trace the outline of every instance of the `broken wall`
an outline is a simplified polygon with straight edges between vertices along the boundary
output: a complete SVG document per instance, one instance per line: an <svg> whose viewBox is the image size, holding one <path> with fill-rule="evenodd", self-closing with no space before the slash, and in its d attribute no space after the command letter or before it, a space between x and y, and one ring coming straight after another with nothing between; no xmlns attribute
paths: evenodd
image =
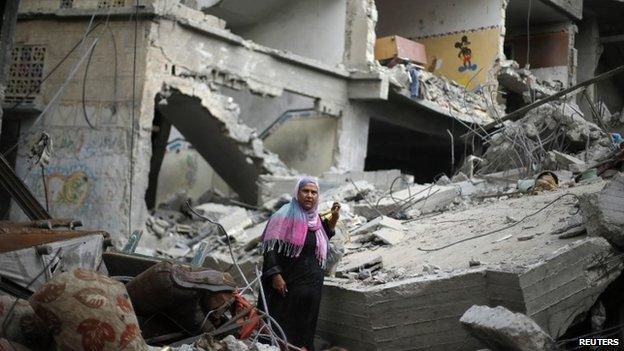
<svg viewBox="0 0 624 351"><path fill-rule="evenodd" d="M33 107L40 111L49 103L69 75L71 70L86 53L94 37L99 36L99 41L93 52L87 78L84 82L85 61L57 100L33 127L28 128L36 119L26 121L20 140L16 171L34 193L41 203L46 203L40 168L29 169L27 153L30 143L41 129L49 133L54 143L54 154L45 176L51 214L55 217L81 219L87 228L95 228L108 231L115 237L128 231L130 159L132 104L134 22L111 19L108 26L101 26L87 38L86 45L74 52L44 84L39 94L34 94ZM16 48L38 48L43 68L38 77L49 72L83 36L88 22L50 20L20 20L17 25L15 40ZM141 63L145 60L144 37L139 35L137 49L137 106L144 73ZM17 206L12 206L11 219L18 220L26 218ZM135 201L132 205L133 215L144 211L144 201ZM134 194L142 194L141 186L133 188ZM139 34L146 29L145 23L139 23ZM86 118L90 120L94 128L89 127Z"/></svg>
<svg viewBox="0 0 624 351"><path fill-rule="evenodd" d="M505 4L504 0L445 0L433 2L425 1L390 0L377 2L379 17L377 32L378 37L397 35L411 39L424 44L426 48L428 64L434 68L434 73L447 77L470 89L494 81L488 78L495 60L502 55L502 43L501 38L504 34ZM462 42L464 35L468 41Z"/></svg>
<svg viewBox="0 0 624 351"><path fill-rule="evenodd" d="M264 96L260 94L252 94L249 90L243 89L238 90L226 88L220 90L226 95L232 97L240 107L240 114L239 119L244 123L261 133L266 129L283 114L290 110L314 109L314 99L309 97L287 91L282 92L281 96Z"/></svg>
<svg viewBox="0 0 624 351"><path fill-rule="evenodd" d="M527 41L526 30L517 30L509 31L505 44L512 60L517 61L521 68L527 64L527 53L531 72L538 78L542 80L559 81L566 87L576 84L577 58L577 52L575 48L575 35L578 30L576 26L570 23L561 23L553 25L532 26Z"/></svg>
<svg viewBox="0 0 624 351"><path fill-rule="evenodd" d="M196 203L199 198L207 192L215 190L220 193L228 196L236 194L214 170L206 161L198 151L189 143L185 139L175 128L172 128L169 140L158 176L156 199L156 205L166 202L172 198L181 191L184 191L185 195Z"/></svg>
<svg viewBox="0 0 624 351"><path fill-rule="evenodd" d="M330 169L333 164L334 154L336 147L336 132L338 124L338 120L332 116L317 116L294 118L285 123L277 130L265 140L266 147L273 152L279 155L281 160L288 166L302 173L317 176Z"/></svg>
<svg viewBox="0 0 624 351"><path fill-rule="evenodd" d="M339 117L337 136L337 148L334 153L334 165L343 169L361 170L364 166L365 148L353 145L366 145L368 116L354 109L352 102L348 100L348 86L349 72L341 66L333 67L319 61L315 61L283 51L257 45L242 38L212 26L204 26L199 19L188 20L178 17L174 20L160 18L156 20L152 35L154 39L154 60L149 60L154 66L154 83L161 88L163 79L173 76L195 81L199 84L208 84L211 91L233 97L231 101L239 116L237 120L251 126L265 124L280 115L271 116L261 115L261 123L254 124L244 112L253 111L256 97L249 98L250 102L238 98L248 93L233 93L224 87L248 91L268 99L282 96L285 92L295 94L313 102L315 110L325 115ZM280 105L280 113L284 113L283 109L293 107L288 104ZM294 107L299 108L299 99L293 99Z"/></svg>

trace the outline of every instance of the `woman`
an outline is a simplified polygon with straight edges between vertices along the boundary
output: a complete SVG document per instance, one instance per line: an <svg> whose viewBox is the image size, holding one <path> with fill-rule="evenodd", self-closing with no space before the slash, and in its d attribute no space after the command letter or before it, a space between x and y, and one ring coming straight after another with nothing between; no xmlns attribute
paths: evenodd
<svg viewBox="0 0 624 351"><path fill-rule="evenodd" d="M292 200L280 208L269 220L262 236L262 249L264 254L263 275L263 286L267 302L268 311L284 330L289 343L299 347L304 347L310 351L315 350L313 345L324 277L324 265L327 257L329 240L334 234L334 229L339 216L340 205L336 202L332 207L332 217L328 220L322 220L318 214L319 194L319 184L314 178L302 177L296 184Z"/></svg>

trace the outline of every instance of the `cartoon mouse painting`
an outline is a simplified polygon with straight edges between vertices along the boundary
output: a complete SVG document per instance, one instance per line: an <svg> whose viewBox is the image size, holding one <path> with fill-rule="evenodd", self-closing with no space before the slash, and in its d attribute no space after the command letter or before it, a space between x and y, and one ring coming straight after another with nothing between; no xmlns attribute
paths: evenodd
<svg viewBox="0 0 624 351"><path fill-rule="evenodd" d="M462 36L461 41L455 42L455 48L459 49L458 57L463 61L463 65L458 68L459 72L463 72L469 70L474 71L477 69L477 65L471 63L472 55L472 50L468 47L471 43L466 36Z"/></svg>

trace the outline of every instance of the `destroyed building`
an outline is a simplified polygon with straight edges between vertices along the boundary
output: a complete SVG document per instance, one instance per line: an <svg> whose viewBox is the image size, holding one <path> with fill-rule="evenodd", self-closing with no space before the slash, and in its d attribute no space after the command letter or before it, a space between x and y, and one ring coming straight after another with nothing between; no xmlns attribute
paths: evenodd
<svg viewBox="0 0 624 351"><path fill-rule="evenodd" d="M619 18L624 4L615 0L266 0L25 0L5 2L0 32L1 144L3 178L12 170L41 205L30 212L4 188L0 188L0 216L6 232L40 230L41 221L21 227L37 210L62 221L42 226L71 228L61 237L84 249L113 245L85 261L68 255L62 271L75 267L95 270L103 255L110 276L126 276L125 256L116 256L115 249L207 267L230 274L237 285L244 286L261 260L255 249L269 214L284 202L299 174L319 176L326 211L333 200L345 203L338 244L344 254L325 283L317 335L329 344L355 350L475 350L489 344L473 331L476 316L461 316L474 305L498 306L527 315L552 342L563 342L601 304L608 304L605 294L619 283L623 264L617 224L603 222L610 207L594 208L598 198L616 185L623 155L617 153L624 127L623 58L624 28ZM23 289L35 292L53 277L38 277L34 286L26 283L36 272L31 268L25 277L12 270L9 277ZM0 259L16 252L28 256L29 245L0 245ZM215 228L192 211L208 216L226 229L227 245ZM150 259L133 272L132 278L156 263ZM88 232L75 234L73 220L80 220Z"/></svg>

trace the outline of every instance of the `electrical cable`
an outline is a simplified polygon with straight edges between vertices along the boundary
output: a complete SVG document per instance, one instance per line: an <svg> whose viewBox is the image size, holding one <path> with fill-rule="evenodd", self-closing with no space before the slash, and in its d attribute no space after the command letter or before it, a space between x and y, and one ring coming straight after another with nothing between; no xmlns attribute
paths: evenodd
<svg viewBox="0 0 624 351"><path fill-rule="evenodd" d="M87 61L83 78L82 87L82 105L83 115L86 122L91 129L96 130L98 129L93 125L89 119L86 109L86 89L88 73L93 54L100 38L96 39L92 50L90 50Z"/></svg>
<svg viewBox="0 0 624 351"><path fill-rule="evenodd" d="M268 307L265 294L264 295L264 290L263 286L260 281L259 288L259 290L262 301L264 311L266 315L270 317L269 310L268 312ZM276 346L276 341L275 336L271 333L271 340L272 346ZM260 280L261 274L257 266L255 268L256 275ZM270 332L272 332L272 326L271 319L269 319L268 328ZM286 340L286 338L284 335L284 339Z"/></svg>
<svg viewBox="0 0 624 351"><path fill-rule="evenodd" d="M42 164L41 166L41 172L42 182L44 190L45 200L46 210L48 213L50 212L49 205L48 191L47 184L45 177L45 168Z"/></svg>
<svg viewBox="0 0 624 351"><path fill-rule="evenodd" d="M93 25L93 19L95 18L95 14L93 14L86 30L82 37L70 50L51 70L42 80L38 85L31 89L23 99L15 103L12 109L17 108L20 104L24 103L25 99L28 97L42 85L44 81L48 79L67 59L77 48L81 47L89 34L95 30L103 22L98 22ZM84 59L91 49L90 47L78 61L63 82L51 100L45 105L43 112L40 113L31 125L28 131L23 134L27 133L35 127L44 115L56 101L56 100L64 90L73 76L76 74L77 70L81 65ZM4 152L3 155L7 155L20 145L26 142L26 137L20 142L19 140Z"/></svg>
<svg viewBox="0 0 624 351"><path fill-rule="evenodd" d="M88 28L84 35L65 55L50 71L47 75L43 77L41 81L36 85L30 89L29 89L27 93L21 100L16 102L10 109L14 109L25 102L27 98L31 97L31 94L35 92L45 82L67 59L84 41L84 37L88 36L92 32L100 25L103 23L100 21L95 24L92 28Z"/></svg>
<svg viewBox="0 0 624 351"><path fill-rule="evenodd" d="M440 251L441 250L458 244L479 238L491 235L513 227L517 225L527 219L541 212L563 198L570 196L579 199L577 195L572 193L568 193L560 196L550 202L541 208L534 212L511 224L491 231L466 238L462 239L440 247L434 248L426 248L418 247L417 249L421 251L428 252Z"/></svg>
<svg viewBox="0 0 624 351"><path fill-rule="evenodd" d="M91 122L88 116L86 108L86 91L87 79L90 66L93 54L102 34L101 32L99 37L95 39L96 43L90 52L87 61L83 78L82 87L82 104L83 116L85 120L89 127L93 130L98 130ZM113 34L111 28L110 30L109 21L112 7L108 8L107 16L105 22L105 28L108 29L113 37L113 43L115 43ZM115 69L114 76L114 91L116 91L116 78L117 62L116 54L117 56L116 48L116 44L114 44L115 48L115 55L114 62L115 60L114 69Z"/></svg>
<svg viewBox="0 0 624 351"><path fill-rule="evenodd" d="M228 234L220 223L216 222L205 216L201 214L194 209L192 207L189 201L187 201L186 204L187 209L193 214L200 218L205 220L217 226L220 231L225 235L227 244L231 258L239 274L245 283L246 285L250 285L249 281L248 281L239 265L237 260L234 255L230 239Z"/></svg>

